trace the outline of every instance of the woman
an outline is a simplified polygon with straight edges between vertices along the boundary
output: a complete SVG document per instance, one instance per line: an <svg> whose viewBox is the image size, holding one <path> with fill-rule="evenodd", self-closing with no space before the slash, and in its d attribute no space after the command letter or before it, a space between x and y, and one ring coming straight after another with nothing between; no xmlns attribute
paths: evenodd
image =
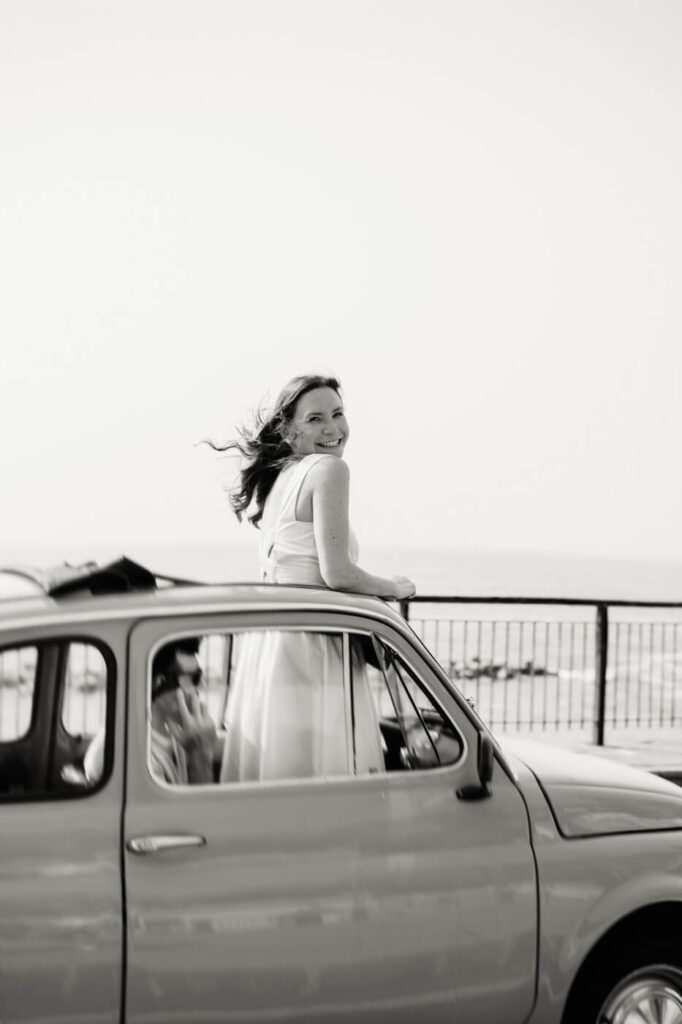
<svg viewBox="0 0 682 1024"><path fill-rule="evenodd" d="M236 448L246 459L237 490L230 499L239 520L250 509L249 521L261 528L260 557L262 579L267 582L316 585L363 594L400 599L415 594L414 582L403 576L384 577L373 575L358 566L358 545L348 520L349 472L343 456L349 434L339 384L335 378L309 375L294 378L282 391L271 414L261 421L259 428L222 449ZM341 650L338 639L314 633L275 632L242 636L238 666L226 712L227 738L221 776L223 780L345 773L346 769L346 740L338 726L344 714Z"/></svg>

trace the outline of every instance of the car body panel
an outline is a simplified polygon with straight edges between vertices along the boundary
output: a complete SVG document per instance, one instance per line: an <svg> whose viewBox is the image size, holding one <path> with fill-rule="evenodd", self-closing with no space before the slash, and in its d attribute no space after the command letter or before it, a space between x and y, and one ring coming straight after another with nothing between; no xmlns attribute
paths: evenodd
<svg viewBox="0 0 682 1024"><path fill-rule="evenodd" d="M662 904L678 903L682 909L682 831L604 835L582 839L569 840L562 836L544 791L535 775L516 754L509 754L509 761L528 808L531 825L531 839L537 863L539 900L538 990L536 1003L529 1024L560 1024L568 994L578 971L600 940L634 913Z"/></svg>
<svg viewBox="0 0 682 1024"><path fill-rule="evenodd" d="M535 742L506 737L502 745L506 752L515 752L529 766L539 780L557 820L561 833L568 838L584 837L611 833L642 832L682 828L682 788L649 772L599 757L575 753Z"/></svg>
<svg viewBox="0 0 682 1024"><path fill-rule="evenodd" d="M123 937L119 841L121 791L113 777L104 789L83 801L40 804L40 830L36 829L37 802L3 806L0 811L0 1017L3 1022L28 1021L39 1024L67 1021L71 1024L119 1024Z"/></svg>

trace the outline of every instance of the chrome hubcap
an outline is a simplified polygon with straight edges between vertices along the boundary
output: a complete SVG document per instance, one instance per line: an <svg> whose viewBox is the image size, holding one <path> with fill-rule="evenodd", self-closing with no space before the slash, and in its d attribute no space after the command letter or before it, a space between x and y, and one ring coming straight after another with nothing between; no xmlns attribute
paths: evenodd
<svg viewBox="0 0 682 1024"><path fill-rule="evenodd" d="M638 971L624 979L610 995L599 1014L598 1024L682 1024L682 972L665 965L655 965Z"/></svg>

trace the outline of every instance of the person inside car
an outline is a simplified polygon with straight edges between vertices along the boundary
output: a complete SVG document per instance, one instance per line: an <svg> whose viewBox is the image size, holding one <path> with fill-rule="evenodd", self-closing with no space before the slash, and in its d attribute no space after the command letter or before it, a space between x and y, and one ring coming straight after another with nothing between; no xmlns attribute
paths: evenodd
<svg viewBox="0 0 682 1024"><path fill-rule="evenodd" d="M200 697L199 690L203 675L198 661L199 637L190 637L167 644L156 653L152 667L151 722L149 755L151 769L156 778L171 784L199 784L214 782L213 764L216 727ZM89 784L94 785L100 780L103 770L105 730L103 726L94 737L84 757L84 773Z"/></svg>

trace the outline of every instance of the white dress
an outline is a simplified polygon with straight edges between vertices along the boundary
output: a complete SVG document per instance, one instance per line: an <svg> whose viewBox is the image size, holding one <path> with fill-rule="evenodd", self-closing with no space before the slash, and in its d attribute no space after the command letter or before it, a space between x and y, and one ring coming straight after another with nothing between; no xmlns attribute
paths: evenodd
<svg viewBox="0 0 682 1024"><path fill-rule="evenodd" d="M224 719L226 735L220 781L239 781L344 775L350 771L346 738L348 727L344 698L342 642L340 636L299 630L266 630L235 635L235 668ZM309 470L321 459L337 457L313 453L282 469L265 503L261 526L260 558L262 579L268 583L326 585L321 575L312 523L295 520L295 510L300 488ZM358 543L352 533L348 551L353 562L358 560ZM355 687L367 685L358 678L363 669L357 666Z"/></svg>
<svg viewBox="0 0 682 1024"><path fill-rule="evenodd" d="M260 553L261 576L264 581L291 584L305 584L327 587L320 571L319 559L315 540L313 523L296 520L295 510L301 487L310 469L322 459L336 459L334 455L310 454L288 466L280 472L266 501L261 522ZM351 528L349 534L349 558L356 564L359 556L358 542Z"/></svg>

